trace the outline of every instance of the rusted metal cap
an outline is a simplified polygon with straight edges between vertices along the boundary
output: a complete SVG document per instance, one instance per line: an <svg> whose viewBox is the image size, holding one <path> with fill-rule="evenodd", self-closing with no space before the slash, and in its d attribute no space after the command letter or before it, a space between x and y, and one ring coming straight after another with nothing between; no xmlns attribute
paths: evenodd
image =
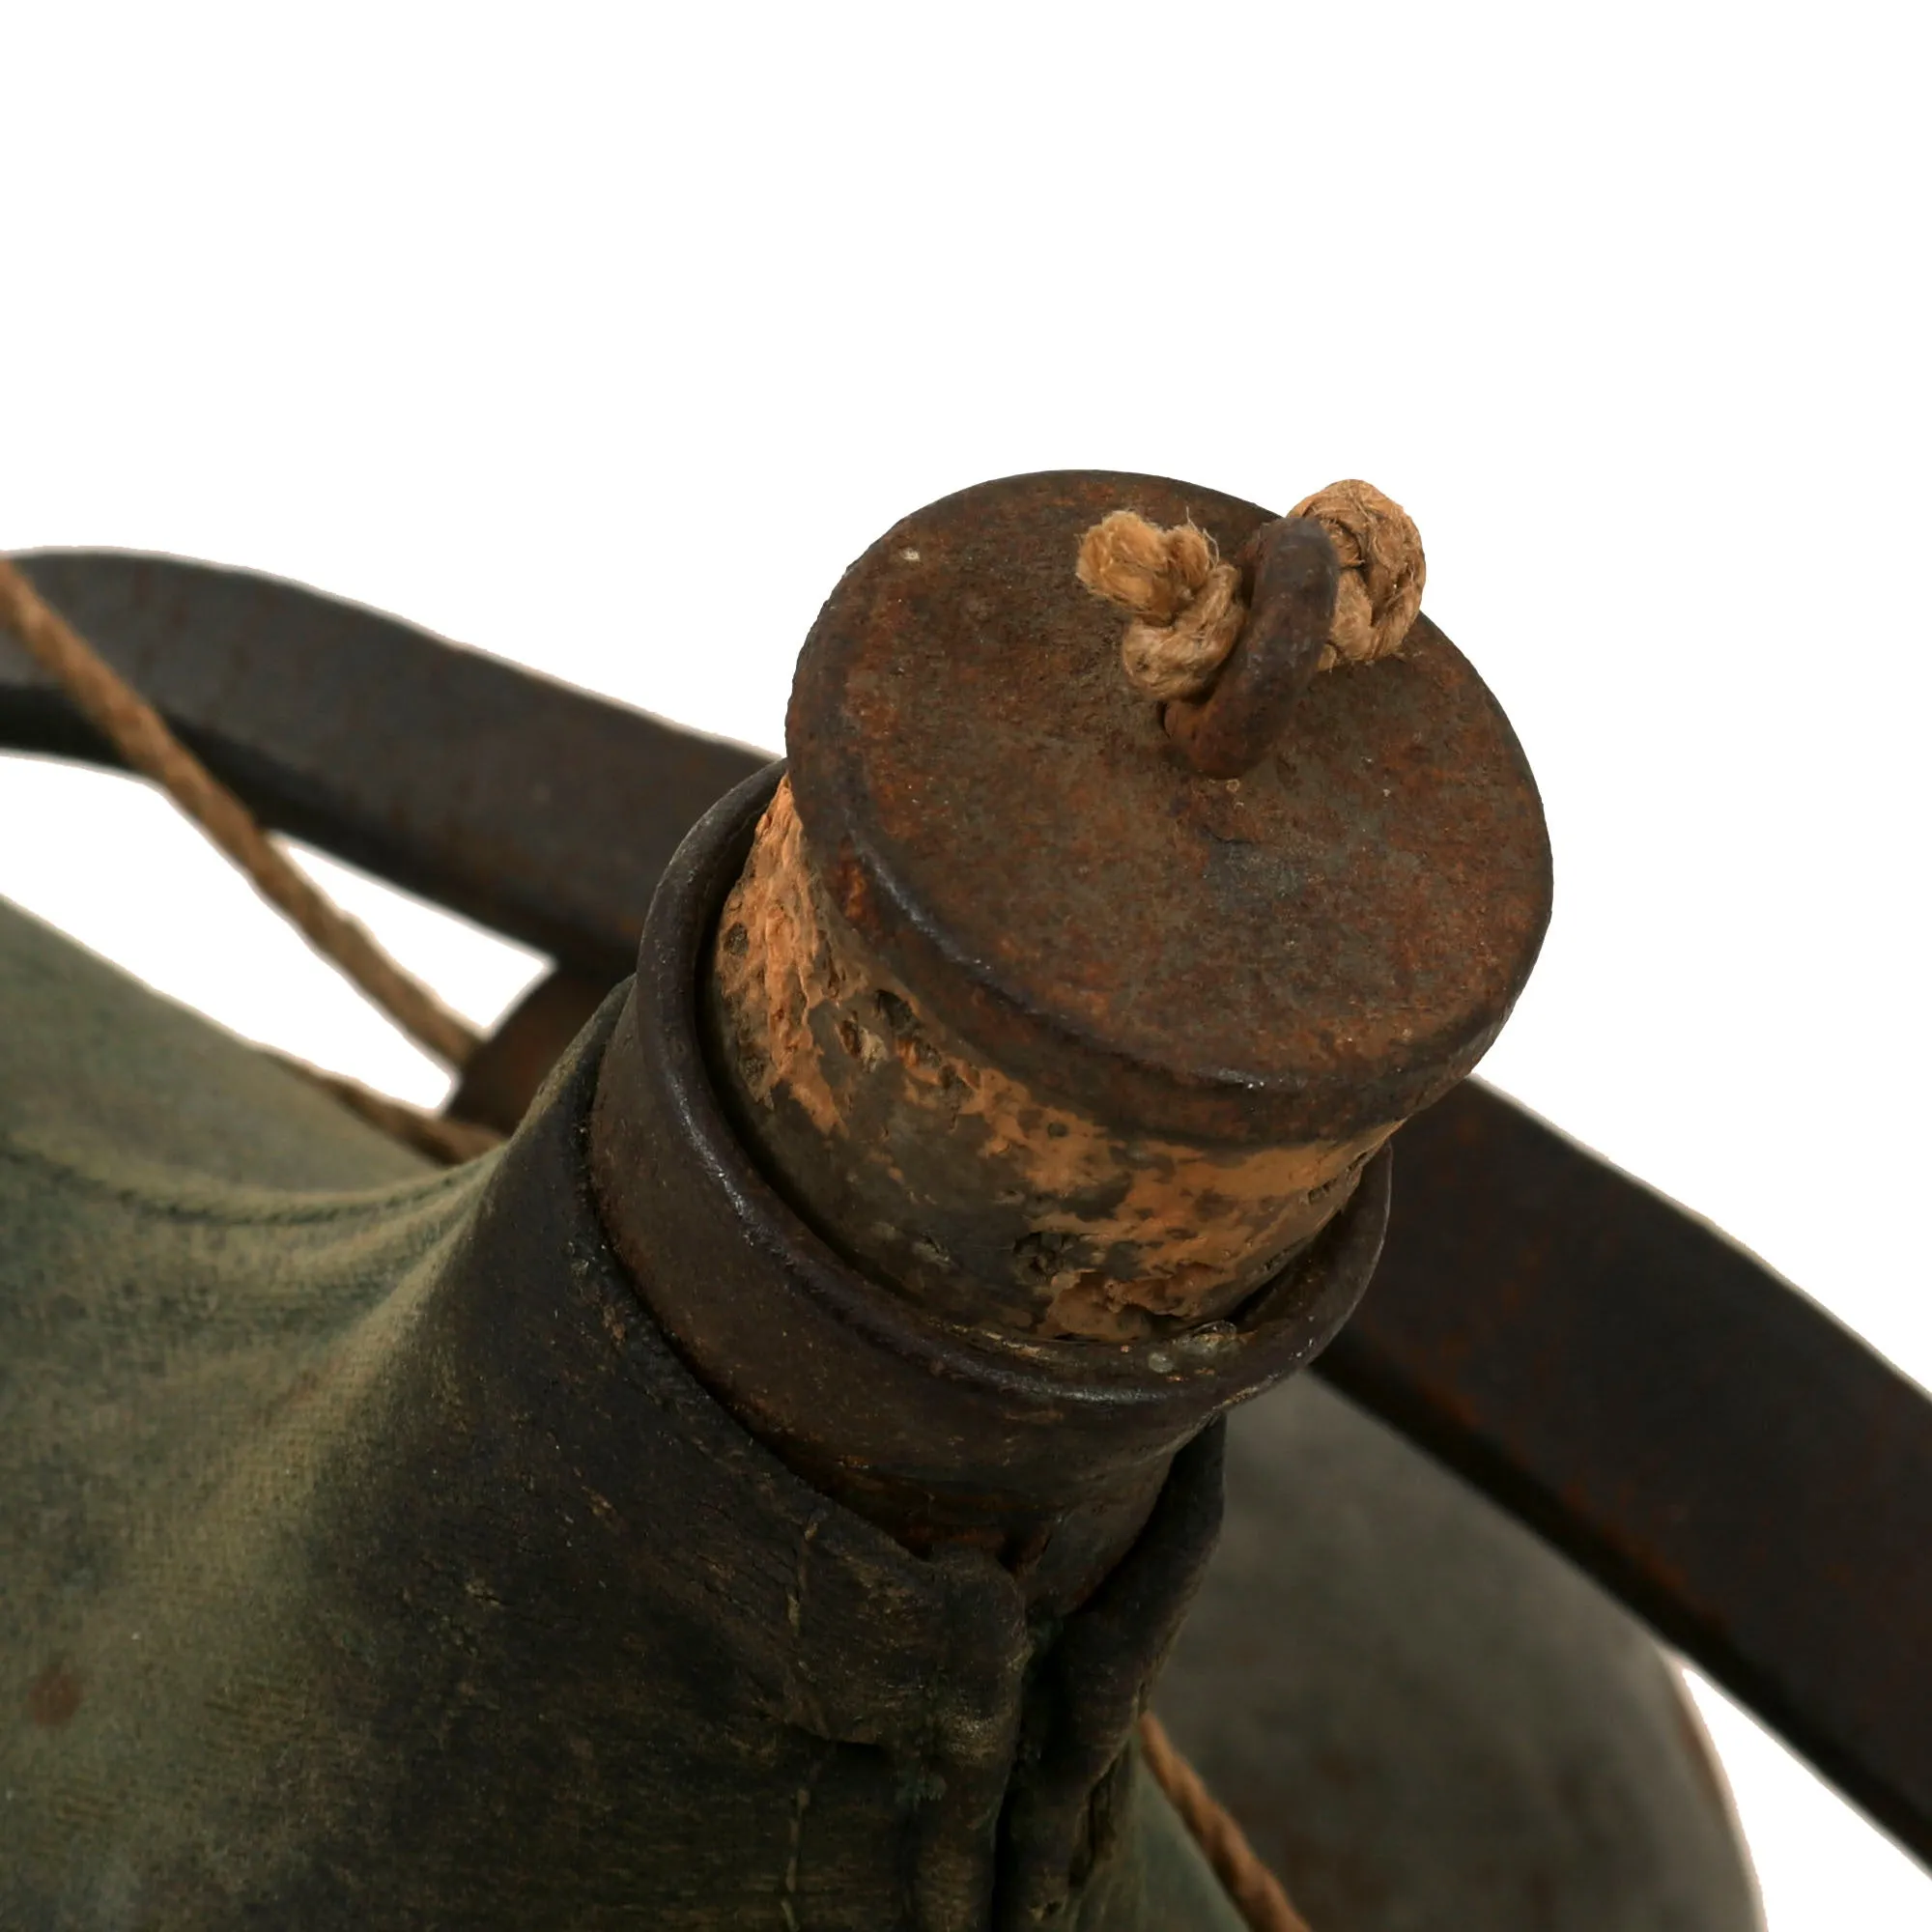
<svg viewBox="0 0 1932 1932"><path fill-rule="evenodd" d="M1130 508L1163 526L1193 519L1231 556L1271 513L1215 492L1142 475L1082 471L1028 475L967 489L903 520L844 574L803 649L786 729L798 814L832 898L861 938L927 1009L1007 1072L1128 1131L1240 1146L1333 1141L1406 1118L1464 1075L1492 1042L1528 977L1550 913L1550 856L1538 792L1510 724L1467 661L1423 617L1399 657L1320 674L1299 697L1272 755L1235 781L1198 776L1120 669L1121 615L1082 590L1072 569L1081 534L1109 510Z"/></svg>

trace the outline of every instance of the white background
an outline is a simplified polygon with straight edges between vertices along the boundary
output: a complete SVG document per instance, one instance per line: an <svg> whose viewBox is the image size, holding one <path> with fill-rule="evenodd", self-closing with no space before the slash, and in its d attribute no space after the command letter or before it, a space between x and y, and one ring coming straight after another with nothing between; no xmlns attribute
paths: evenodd
<svg viewBox="0 0 1932 1932"><path fill-rule="evenodd" d="M1922 1381L1932 1380L1923 1214L1926 614L1925 12L1918 7L1046 6L127 8L0 0L0 548L111 544L244 564L313 582L672 718L774 747L794 650L842 565L907 509L983 477L1048 466L1117 467L1175 474L1281 507L1333 477L1365 475L1406 503L1429 544L1429 607L1503 698L1541 776L1558 859L1558 913L1539 975L1486 1072L1515 1095L1736 1234ZM427 1101L440 1077L343 989L159 804L119 779L0 759L0 889L238 1030ZM1932 1883L1719 1700L1707 1699L1778 1931L1932 1927ZM323 869L395 949L480 1021L501 1010L538 962L329 867Z"/></svg>

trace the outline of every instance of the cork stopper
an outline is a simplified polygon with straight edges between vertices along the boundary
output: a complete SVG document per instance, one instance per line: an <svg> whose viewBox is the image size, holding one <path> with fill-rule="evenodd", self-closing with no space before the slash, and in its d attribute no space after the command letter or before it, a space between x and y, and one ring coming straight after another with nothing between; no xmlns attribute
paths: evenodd
<svg viewBox="0 0 1932 1932"><path fill-rule="evenodd" d="M1495 1036L1528 976L1549 914L1549 851L1534 782L1507 721L1463 656L1422 616L1394 654L1323 671L1303 689L1272 753L1236 780L1203 776L1120 670L1121 622L1073 574L1083 534L1114 510L1198 528L1230 558L1270 519L1255 505L1158 478L1074 471L1010 479L966 491L907 518L845 573L801 654L787 727L789 768L719 923L708 999L719 1072L742 1130L797 1209L867 1271L952 1321L1099 1343L1169 1335L1202 1347L1299 1253L1347 1199L1373 1151L1470 1069Z"/></svg>

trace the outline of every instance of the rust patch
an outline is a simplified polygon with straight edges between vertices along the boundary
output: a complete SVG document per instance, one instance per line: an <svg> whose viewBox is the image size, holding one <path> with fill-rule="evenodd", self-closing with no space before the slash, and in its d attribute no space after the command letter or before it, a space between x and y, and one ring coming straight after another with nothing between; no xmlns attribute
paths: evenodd
<svg viewBox="0 0 1932 1932"><path fill-rule="evenodd" d="M48 1664L30 1685L25 1699L25 1715L30 1722L42 1728L54 1729L65 1727L75 1716L82 1702L83 1689L81 1676L63 1660L56 1660Z"/></svg>

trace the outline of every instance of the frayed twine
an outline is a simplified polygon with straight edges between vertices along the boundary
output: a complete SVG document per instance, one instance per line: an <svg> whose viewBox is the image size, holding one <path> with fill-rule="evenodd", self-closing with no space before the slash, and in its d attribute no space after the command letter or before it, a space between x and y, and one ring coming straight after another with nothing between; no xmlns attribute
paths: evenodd
<svg viewBox="0 0 1932 1932"><path fill-rule="evenodd" d="M1246 613L1237 568L1220 559L1210 537L1191 523L1163 529L1131 511L1120 509L1090 528L1082 539L1075 574L1086 588L1132 614L1122 643L1122 669L1137 690L1158 701L1200 697L1210 688L1240 632ZM1367 482L1346 479L1309 496L1290 513L1321 524L1334 547L1341 569L1334 619L1320 669L1341 663L1366 664L1399 652L1420 610L1427 566L1418 530L1402 507Z"/></svg>
<svg viewBox="0 0 1932 1932"><path fill-rule="evenodd" d="M1083 537L1076 569L1079 581L1092 592L1133 613L1122 643L1122 664L1129 681L1144 694L1158 700L1192 697L1207 690L1234 645L1246 616L1237 569L1218 559L1210 538L1191 523L1164 530L1127 509L1110 513Z"/></svg>

